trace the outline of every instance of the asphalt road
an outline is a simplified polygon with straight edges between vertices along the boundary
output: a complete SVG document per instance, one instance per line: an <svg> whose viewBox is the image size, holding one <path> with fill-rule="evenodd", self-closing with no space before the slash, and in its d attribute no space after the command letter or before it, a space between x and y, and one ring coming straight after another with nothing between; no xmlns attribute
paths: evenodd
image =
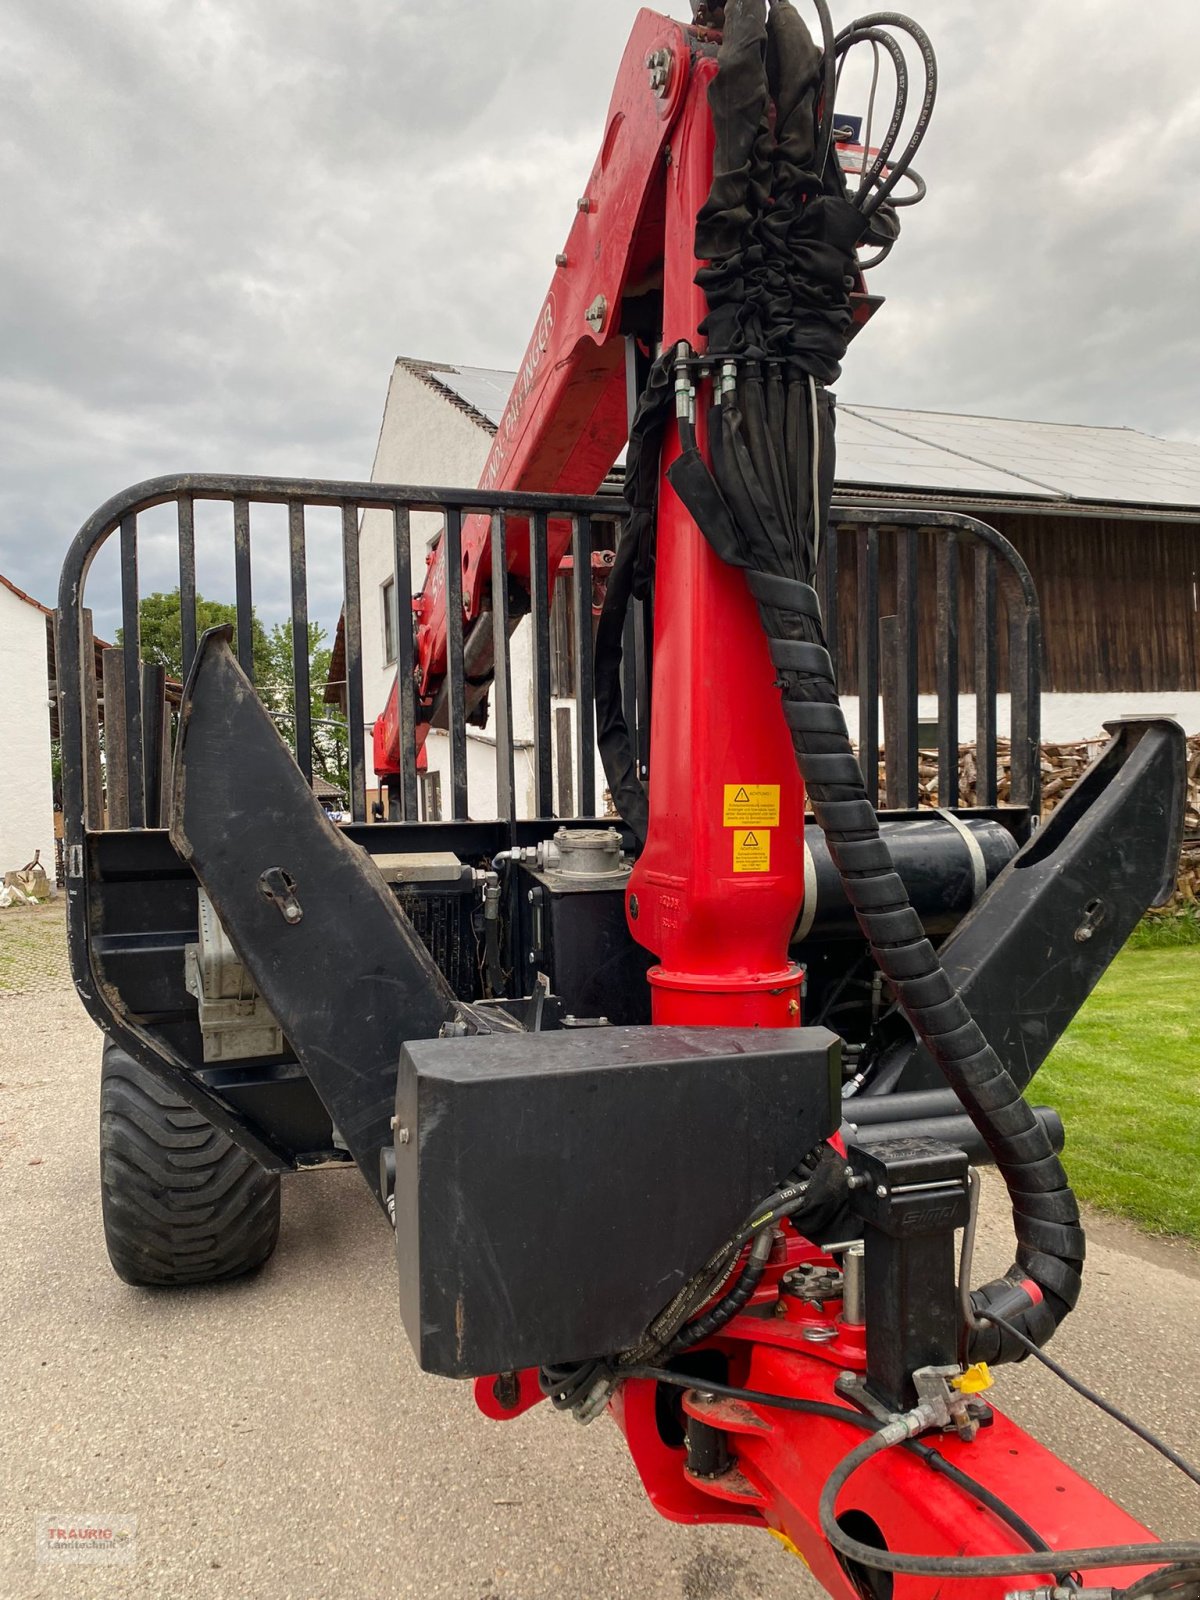
<svg viewBox="0 0 1200 1600"><path fill-rule="evenodd" d="M475 1412L468 1389L417 1372L399 1323L387 1226L353 1174L312 1174L287 1184L279 1252L258 1278L214 1290L150 1293L123 1286L108 1269L100 1225L95 1131L99 1038L70 993L0 998L0 1595L6 1600L211 1600L356 1600L408 1595L458 1600L809 1599L815 1591L802 1566L763 1534L670 1527L648 1509L616 1429L606 1421L585 1430L543 1408L512 1424L490 1424ZM1054 1345L1060 1358L1194 1455L1200 1453L1196 1344L1200 1283L1197 1253L1108 1225L1094 1231L1085 1301ZM1005 1372L1000 1403L1165 1537L1197 1534L1200 1492L1036 1368ZM98 1514L137 1519L135 1559L131 1566L38 1565L34 1555L38 1517ZM991 1189L980 1273L1003 1269L1009 1247L1000 1196Z"/></svg>

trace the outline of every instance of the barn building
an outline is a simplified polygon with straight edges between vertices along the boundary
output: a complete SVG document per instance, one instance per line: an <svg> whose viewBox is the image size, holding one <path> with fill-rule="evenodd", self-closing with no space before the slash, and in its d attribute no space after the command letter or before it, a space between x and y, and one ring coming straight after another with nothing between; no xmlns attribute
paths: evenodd
<svg viewBox="0 0 1200 1600"><path fill-rule="evenodd" d="M838 499L846 504L891 504L961 511L988 522L1012 542L1030 569L1041 599L1044 635L1042 733L1047 742L1094 738L1113 715L1154 713L1174 715L1190 733L1200 732L1200 644L1197 607L1200 576L1200 445L1158 439L1130 429L1033 422L843 404L838 409ZM474 487L480 476L511 387L512 373L400 358L393 369L372 475L374 481ZM396 629L390 517L370 511L364 517L362 552L365 711L369 725L382 709L394 678ZM487 730L472 729L468 757L473 814L483 816L494 801L494 755ZM555 716L571 716L568 574L556 595ZM920 628L920 718L934 720L932 627ZM429 815L437 815L448 757L437 734L430 737L430 773L422 779ZM527 783L532 711L515 693L518 795ZM528 646L523 625L513 640L514 684L526 682ZM854 684L852 640L843 645L842 682ZM973 697L965 693L960 708L961 726L973 726ZM857 723L857 702L843 696L852 733ZM998 732L1007 734L1004 697L998 707ZM421 532L431 541L438 525L430 517ZM571 775L559 772L560 791Z"/></svg>

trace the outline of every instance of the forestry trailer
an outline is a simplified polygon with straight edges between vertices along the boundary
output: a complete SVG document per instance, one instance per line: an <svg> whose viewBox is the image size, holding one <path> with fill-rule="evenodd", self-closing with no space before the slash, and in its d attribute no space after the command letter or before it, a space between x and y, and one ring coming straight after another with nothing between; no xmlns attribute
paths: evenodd
<svg viewBox="0 0 1200 1600"><path fill-rule="evenodd" d="M477 489L190 476L156 479L114 497L85 524L65 560L58 647L70 942L78 991L104 1033L101 1184L110 1256L129 1282L188 1285L252 1270L274 1247L281 1173L355 1163L395 1231L401 1315L423 1369L474 1384L481 1411L510 1425L539 1403L620 1427L650 1500L668 1519L769 1529L839 1599L1200 1594L1200 1542L1163 1543L1004 1416L994 1374L1043 1348L1079 1297L1086 1249L1054 1111L1027 1102L1030 1080L1149 904L1170 894L1182 828L1186 748L1169 720L1123 721L1069 795L1040 826L1039 609L1031 578L1013 545L980 519L835 495L834 384L849 343L880 309L864 275L897 245L899 215L925 193L914 162L935 105L936 58L920 27L889 12L835 30L821 0L815 38L789 0L729 0L680 21L642 10L623 59L602 141ZM324 537L339 539L351 821L335 826L313 795L307 556ZM398 606L396 686L373 734L378 800L368 797L361 551L363 519L384 520ZM251 557L271 523L290 556L295 683L255 687ZM186 681L175 696L139 654L139 548L177 539ZM982 1164L996 1166L1012 1204L1016 1260L1002 1278L970 1282ZM103 738L86 581L108 540L121 583L124 649L102 657ZM231 548L238 623L196 636L197 560L214 539ZM836 105L843 63L859 49L896 84L892 110L857 120ZM551 695L552 597L573 574L574 692ZM918 688L938 691L936 807L920 803ZM974 694L975 783L960 787L960 699ZM471 769L494 756L495 803L472 808ZM447 819L422 804L436 748ZM997 788L999 717L1010 735L1006 787ZM624 449L624 495L603 490ZM838 690L857 697L854 745ZM597 747L611 807L597 800Z"/></svg>

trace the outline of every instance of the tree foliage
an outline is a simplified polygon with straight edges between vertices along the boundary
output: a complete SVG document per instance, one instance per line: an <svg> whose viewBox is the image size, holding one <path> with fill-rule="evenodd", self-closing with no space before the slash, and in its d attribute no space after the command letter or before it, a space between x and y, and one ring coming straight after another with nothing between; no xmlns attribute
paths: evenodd
<svg viewBox="0 0 1200 1600"><path fill-rule="evenodd" d="M183 654L180 592L177 588L168 593L157 592L144 596L139 603L139 621L142 659L146 664L163 666L169 679L181 681L183 677ZM236 627L237 606L196 596L197 637L210 628L227 624ZM255 660L266 660L268 655L268 636L257 614L252 614L252 630ZM117 644L123 644L123 629L117 632Z"/></svg>
<svg viewBox="0 0 1200 1600"><path fill-rule="evenodd" d="M329 676L332 653L325 629L313 621L308 624L308 646L313 773L335 786L344 794L348 793L348 739L345 719L339 706L325 703L323 696ZM296 707L292 622L278 623L266 628L255 611L251 616L255 679L258 692L284 738L295 748ZM142 660L165 668L168 679L183 680L183 655L180 590L145 595L138 605ZM237 606L196 596L197 634L226 623L236 627ZM117 643L123 643L122 631L118 630Z"/></svg>

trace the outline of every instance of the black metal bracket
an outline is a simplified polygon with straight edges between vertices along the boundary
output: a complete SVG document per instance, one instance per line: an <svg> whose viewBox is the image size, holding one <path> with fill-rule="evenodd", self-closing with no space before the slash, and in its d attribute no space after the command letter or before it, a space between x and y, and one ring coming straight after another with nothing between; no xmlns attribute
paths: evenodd
<svg viewBox="0 0 1200 1600"><path fill-rule="evenodd" d="M864 1269L867 1342L867 1387L890 1412L908 1411L918 1400L913 1374L924 1367L953 1365L958 1359L959 1328L953 1231L966 1223L969 1214L968 1163L965 1153L937 1140L896 1140L883 1145L851 1144L848 1149L854 1211L864 1220Z"/></svg>

